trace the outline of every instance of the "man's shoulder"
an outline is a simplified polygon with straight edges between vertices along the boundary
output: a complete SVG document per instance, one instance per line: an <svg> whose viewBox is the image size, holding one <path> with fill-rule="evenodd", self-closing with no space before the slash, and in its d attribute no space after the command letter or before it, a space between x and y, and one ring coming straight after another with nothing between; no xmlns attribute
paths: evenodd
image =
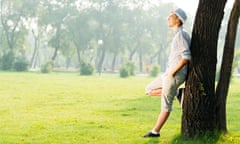
<svg viewBox="0 0 240 144"><path fill-rule="evenodd" d="M182 38L187 40L188 42L190 40L190 36L188 32L184 29L183 28L181 29L176 33L175 37L177 37L181 39L182 39Z"/></svg>
<svg viewBox="0 0 240 144"><path fill-rule="evenodd" d="M190 36L188 32L184 30L179 30L175 35L175 37L181 37L186 38L190 38Z"/></svg>

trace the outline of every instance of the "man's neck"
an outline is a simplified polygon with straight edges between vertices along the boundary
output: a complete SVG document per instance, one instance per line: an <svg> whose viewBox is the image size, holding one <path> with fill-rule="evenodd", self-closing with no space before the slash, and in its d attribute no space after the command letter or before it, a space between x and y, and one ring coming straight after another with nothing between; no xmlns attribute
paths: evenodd
<svg viewBox="0 0 240 144"><path fill-rule="evenodd" d="M180 28L182 26L176 25L170 28L175 31L176 30Z"/></svg>

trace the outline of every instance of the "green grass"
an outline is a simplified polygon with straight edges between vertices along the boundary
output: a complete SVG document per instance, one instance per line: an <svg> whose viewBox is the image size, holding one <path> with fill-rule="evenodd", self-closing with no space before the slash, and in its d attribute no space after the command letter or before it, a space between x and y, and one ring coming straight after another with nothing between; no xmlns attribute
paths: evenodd
<svg viewBox="0 0 240 144"><path fill-rule="evenodd" d="M0 144L7 144L66 144L154 144L158 143L165 144L190 144L235 143L240 143L240 127L239 122L240 118L239 113L240 107L238 106L240 102L239 90L240 79L235 78L232 83L228 99L227 114L229 134L218 138L208 138L210 137L196 138L191 140L180 137L181 110L176 100L174 103L174 109L169 119L163 128L159 139L144 139L140 137L151 129L154 125L160 109L160 101L159 97L149 97L144 94L144 87L154 78L139 76L131 77L124 80L117 75L106 75L85 77L75 73L55 73L49 74L0 72Z"/></svg>

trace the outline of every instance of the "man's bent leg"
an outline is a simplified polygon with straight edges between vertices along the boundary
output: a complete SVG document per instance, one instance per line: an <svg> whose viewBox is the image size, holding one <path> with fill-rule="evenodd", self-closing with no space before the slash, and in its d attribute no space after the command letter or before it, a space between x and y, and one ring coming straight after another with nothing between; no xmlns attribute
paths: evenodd
<svg viewBox="0 0 240 144"><path fill-rule="evenodd" d="M152 90L149 94L148 92L148 95L153 96L161 96L162 94L162 88L159 88L157 89Z"/></svg>
<svg viewBox="0 0 240 144"><path fill-rule="evenodd" d="M145 91L146 94L150 94L153 90L158 89L162 87L162 79L163 78L159 77L157 78L151 82L146 86Z"/></svg>

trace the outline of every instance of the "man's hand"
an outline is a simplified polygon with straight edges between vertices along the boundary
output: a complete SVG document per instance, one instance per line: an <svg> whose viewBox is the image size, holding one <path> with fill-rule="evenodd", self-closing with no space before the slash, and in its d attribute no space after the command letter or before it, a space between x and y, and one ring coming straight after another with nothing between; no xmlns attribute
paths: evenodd
<svg viewBox="0 0 240 144"><path fill-rule="evenodd" d="M178 63L175 68L170 71L167 75L167 76L171 77L175 77L173 76L186 65L189 61L188 59L181 59Z"/></svg>
<svg viewBox="0 0 240 144"><path fill-rule="evenodd" d="M168 77L173 78L175 74L174 72L170 71L167 75Z"/></svg>

